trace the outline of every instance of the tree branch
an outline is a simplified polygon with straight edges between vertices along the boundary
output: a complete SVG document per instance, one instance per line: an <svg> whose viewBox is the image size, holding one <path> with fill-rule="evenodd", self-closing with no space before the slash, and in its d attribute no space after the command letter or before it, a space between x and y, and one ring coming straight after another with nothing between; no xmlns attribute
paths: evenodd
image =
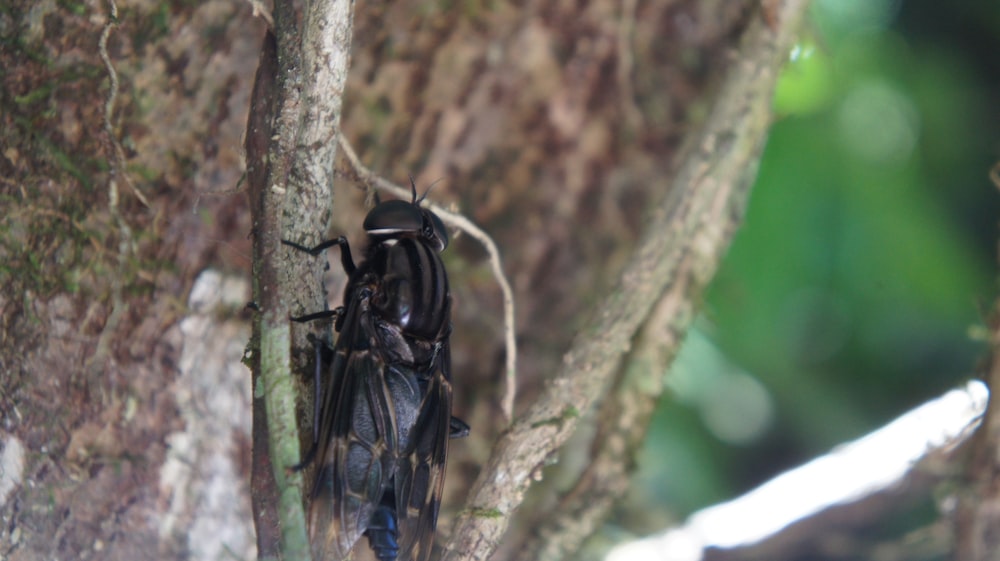
<svg viewBox="0 0 1000 561"><path fill-rule="evenodd" d="M332 208L332 178L343 91L349 66L353 4L350 0L309 1L304 11L293 1L276 1L274 11L274 35L267 34L254 88L247 134L248 188L254 227L254 299L261 311L255 318L251 361L254 372L254 451L252 485L259 554L262 558L309 559L309 550L302 499L303 473L288 469L301 461L301 441L311 437L311 431L298 432L308 398L300 399L296 373L305 371L311 354L306 327L291 326L288 317L325 308L325 297L321 281L324 261L305 258L282 247L281 239L290 239L310 246L327 234Z"/></svg>
<svg viewBox="0 0 1000 561"><path fill-rule="evenodd" d="M980 381L970 381L964 388L954 389L905 413L881 428L851 442L840 445L827 454L779 475L742 496L692 514L684 524L654 536L619 545L608 554L608 561L650 561L660 559L684 561L743 559L795 559L806 551L819 559L824 539L849 526L869 526L917 491L925 493L929 487L955 476L955 467L964 455L963 448L982 418L990 393ZM853 552L842 556L832 555L828 558L872 558L871 552ZM906 559L913 557L883 557Z"/></svg>
<svg viewBox="0 0 1000 561"><path fill-rule="evenodd" d="M696 302L684 297L688 288L682 283L663 294L650 317L637 336L635 348L630 352L612 389L602 403L596 421L597 427L591 442L590 460L573 487L554 507L534 516L538 524L532 524L532 535L519 549L518 561L542 561L563 559L576 552L587 538L594 533L629 487L629 476L634 467L657 402L664 388L664 376L685 335L683 329L696 315Z"/></svg>
<svg viewBox="0 0 1000 561"><path fill-rule="evenodd" d="M656 207L639 246L612 292L578 334L558 373L539 398L499 439L470 493L465 508L456 521L444 560L486 560L499 544L515 511L533 478L537 477L546 459L566 441L575 428L580 412L589 408L607 389L638 328L644 323L652 307L665 292L675 293L686 307L693 305L714 273L742 216L771 118L770 105L777 74L794 41L807 4L806 0L787 0L768 7L773 29L758 15L753 18L741 42L740 52L721 88L711 114L672 181L669 195ZM691 318L682 314L673 324L678 331L684 331Z"/></svg>

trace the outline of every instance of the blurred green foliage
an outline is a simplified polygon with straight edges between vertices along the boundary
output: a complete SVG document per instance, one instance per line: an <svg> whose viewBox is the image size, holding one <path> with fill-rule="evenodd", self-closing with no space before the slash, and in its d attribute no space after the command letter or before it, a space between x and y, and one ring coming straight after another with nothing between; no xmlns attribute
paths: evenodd
<svg viewBox="0 0 1000 561"><path fill-rule="evenodd" d="M997 196L987 174L1000 156L1000 61L1000 3L864 0L816 0L812 32L795 48L774 99L778 120L773 127L745 223L709 293L703 314L667 378L671 387L655 417L627 512L637 517L623 522L639 531L652 531L670 519L743 492L779 473L873 429L909 409L972 377L986 347L968 334L981 323L995 293Z"/></svg>

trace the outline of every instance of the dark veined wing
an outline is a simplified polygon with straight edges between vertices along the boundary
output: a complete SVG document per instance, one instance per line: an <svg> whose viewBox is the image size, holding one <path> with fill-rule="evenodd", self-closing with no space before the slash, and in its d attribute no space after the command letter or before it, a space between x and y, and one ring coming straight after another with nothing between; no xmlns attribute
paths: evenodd
<svg viewBox="0 0 1000 561"><path fill-rule="evenodd" d="M314 556L319 559L344 559L365 531L391 480L397 447L395 421L385 382L385 363L380 352L372 343L376 338L367 290L361 289L348 303L324 392L317 455L318 465L309 514L309 530Z"/></svg>
<svg viewBox="0 0 1000 561"><path fill-rule="evenodd" d="M427 379L425 392L419 406L415 421L397 461L395 488L401 552L409 552L409 558L415 561L425 561L431 553L439 509L444 486L447 450L451 425L452 395L450 380L450 347L447 337L441 342Z"/></svg>

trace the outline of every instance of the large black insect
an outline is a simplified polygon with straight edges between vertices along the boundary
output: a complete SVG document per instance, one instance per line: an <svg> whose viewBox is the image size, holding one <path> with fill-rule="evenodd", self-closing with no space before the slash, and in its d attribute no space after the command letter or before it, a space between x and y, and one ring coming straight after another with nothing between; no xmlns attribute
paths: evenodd
<svg viewBox="0 0 1000 561"><path fill-rule="evenodd" d="M317 392L315 445L302 464L318 458L308 517L311 546L317 559L344 559L362 534L367 534L370 546L381 561L401 559L427 560L432 547L443 487L449 438L467 435L469 426L451 416L452 402L449 341L451 300L446 272L438 254L448 245L447 233L439 217L421 206L414 186L412 202L396 200L376 204L363 222L370 241L363 261L356 266L344 236L309 248L287 241L282 243L314 255L334 245L340 246L342 264L349 277L342 308L300 317L301 321L333 316L339 334L328 364L328 375Z"/></svg>

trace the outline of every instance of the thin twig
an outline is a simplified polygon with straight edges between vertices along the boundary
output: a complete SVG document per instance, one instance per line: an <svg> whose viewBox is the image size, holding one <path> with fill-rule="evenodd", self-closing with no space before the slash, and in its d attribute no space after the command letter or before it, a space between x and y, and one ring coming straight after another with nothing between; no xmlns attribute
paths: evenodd
<svg viewBox="0 0 1000 561"><path fill-rule="evenodd" d="M111 171L112 177L110 184L112 191L109 195L114 195L113 201L117 204L117 186L113 176L120 175L136 197L144 206L149 207L149 202L130 180L124 169L125 162L124 151L114 132L112 121L112 116L115 109L118 95L119 85L118 77L107 50L107 45L111 31L118 24L118 12L115 0L109 0L109 15L108 20L102 30L99 40L99 55L105 66L109 79L109 92L105 104L105 111L103 119L103 125L113 152L113 159Z"/></svg>
<svg viewBox="0 0 1000 561"><path fill-rule="evenodd" d="M274 34L267 33L251 101L247 135L247 182L254 227L254 301L260 309L254 321L254 389L263 398L254 400L254 453L252 481L259 556L307 560L311 551L303 506L304 483L319 462L301 472L287 469L302 461L302 445L311 442L311 430L300 431L297 404L312 402L299 394L294 373L305 370L312 355L307 326L289 325L289 317L318 310L325 300L321 281L322 260L293 255L280 240L313 240L328 229L333 203L331 189L337 145L331 142L339 125L343 91L348 71L354 4L351 0L313 0L304 6L291 0L275 0Z"/></svg>
<svg viewBox="0 0 1000 561"><path fill-rule="evenodd" d="M127 308L123 296L123 284L125 276L125 270L132 247L132 239L131 228L119 211L119 194L117 177L122 177L145 206L150 206L144 197L130 182L124 168L124 153L113 129L112 118L117 101L119 84L117 74L107 50L107 45L112 29L117 25L118 12L115 0L109 0L109 15L99 37L99 55L105 66L109 79L109 91L105 103L105 112L103 118L103 125L111 151L109 159L108 202L108 210L118 230L119 238L117 273L112 282L112 309L95 346L94 354L88 360L90 370L95 371L104 367L103 363L110 351L111 340Z"/></svg>
<svg viewBox="0 0 1000 561"><path fill-rule="evenodd" d="M251 5L252 11L252 15L255 17L261 17L267 24L270 29L274 29L274 20L270 9L260 0L246 0Z"/></svg>
<svg viewBox="0 0 1000 561"><path fill-rule="evenodd" d="M636 103L634 91L632 84L632 74L634 70L634 50L632 44L635 27L635 20L638 0L624 0L621 4L617 36L617 52L618 56L617 75L617 80L621 102L621 109L627 125L633 134L638 130L642 122L642 115Z"/></svg>
<svg viewBox="0 0 1000 561"><path fill-rule="evenodd" d="M505 391L501 401L501 408L507 424L511 424L516 393L516 363L517 357L514 301L511 286L503 271L500 254L496 244L488 234L463 215L445 209L438 205L428 202L424 203L447 224L468 234L479 242L488 253L490 265L494 276L501 289L503 297L506 357ZM376 174L362 163L347 139L342 134L338 134L338 141L346 157L361 180L400 198L408 198L412 192L408 189L395 184Z"/></svg>

